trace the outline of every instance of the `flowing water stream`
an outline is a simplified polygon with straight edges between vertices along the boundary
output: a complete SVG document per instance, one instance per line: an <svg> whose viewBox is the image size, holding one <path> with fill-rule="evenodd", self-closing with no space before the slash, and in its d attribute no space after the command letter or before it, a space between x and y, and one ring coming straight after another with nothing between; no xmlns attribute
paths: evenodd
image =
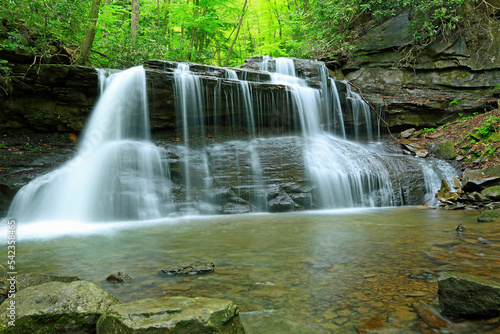
<svg viewBox="0 0 500 334"><path fill-rule="evenodd" d="M422 203L425 194L436 192L442 179L452 180L456 171L447 164L431 159L423 160L386 151L378 145L380 130L376 118L364 101L347 87L346 95L348 110L342 110L335 81L329 77L324 64L313 62L312 66L319 74L319 82L311 82L297 75L293 59L264 57L258 67L270 78L270 85L285 88L283 101L272 94L252 91L253 82L239 79L235 70L224 68L224 78L218 79L211 94L202 76L190 70L190 65L181 63L173 70L176 113L180 141L174 146L175 156L151 143L150 135L145 72L142 66L116 73L100 72L102 94L83 133L76 156L59 169L35 180L23 188L14 199L8 215L22 221L72 220L81 221L144 220L183 214L211 214L219 212L279 211L299 209L397 206ZM281 155L281 161L267 160L268 151L285 137L278 135L262 137L263 107L270 105L278 109L284 109L302 135L288 139L280 151L294 149L298 158L290 163L289 156ZM242 127L248 130L247 140L206 143L208 111L217 100L206 97L223 95L226 101L226 121L213 118L213 129L222 121L233 130ZM236 163L233 169L218 168L220 159L224 155L232 157L228 163ZM346 112L355 121L354 131L347 131L343 123ZM237 83L231 89L221 90L223 80ZM171 178L172 163L180 163L181 169L174 168L176 179ZM227 195L222 201L212 194L225 191ZM299 170L285 173L286 166L297 165ZM277 178L276 170L282 170L282 175ZM359 141L362 133L366 141Z"/></svg>
<svg viewBox="0 0 500 334"><path fill-rule="evenodd" d="M356 333L356 326L368 326L373 319L384 327L417 329L423 325L411 307L414 301L435 302L437 281L410 277L423 271L457 270L500 279L496 266L498 238L493 226L475 224L473 215L401 206L420 203L426 193L435 193L442 179L452 179L456 171L445 162L408 156L386 150L382 140L379 124L359 95L347 89L348 110L342 110L335 81L329 77L323 64L318 63L319 81L312 83L297 74L293 60L264 58L259 65L263 77L271 78L269 84L286 88L284 93L255 91L255 83L243 79L250 73L224 68L224 74L210 90L204 86L204 78L191 71L189 64L178 64L173 73L179 139L174 143L154 145L150 137L145 70L139 67L116 73L99 72L104 89L81 138L77 154L60 168L31 182L18 193L8 213L18 221L18 271L77 276L99 284L126 302L140 298L178 295L228 298L239 304L247 333ZM185 264L201 260L216 262L216 271L210 275L168 278L157 276L162 267ZM298 133L263 135L264 106L282 109ZM234 132L237 127L246 129L245 138L208 142L207 120L215 131L222 124ZM135 279L131 283L113 285L104 281L107 274L123 269ZM338 209L334 211L310 211L276 214L261 213L277 207L277 203L288 209ZM460 220L472 227L466 236L457 236L454 229ZM225 103L225 117L207 113L222 99ZM358 123L353 129L346 129L343 118L347 115ZM236 212L262 212L245 215L220 216L215 213ZM477 244L477 234L492 240L487 245ZM487 327L467 324L464 328L480 332ZM231 89L221 90L228 83L236 83Z"/></svg>
<svg viewBox="0 0 500 334"><path fill-rule="evenodd" d="M240 307L242 321L248 334L309 333L358 333L356 327L372 330L375 325L385 329L380 333L420 333L427 328L413 309L413 303L421 302L437 306L437 281L432 278L442 271L457 271L500 280L500 231L497 225L476 223L477 212L436 210L413 207L377 208L273 214L254 214L175 218L144 222L140 227L134 222L66 224L18 226L17 260L19 273L34 272L48 274L76 276L94 282L115 295L124 302L150 297L175 296L199 296L231 299ZM164 277L159 275L159 270L175 265L186 265L197 261L213 261L216 265L214 273L197 276ZM496 323L459 323L441 333L495 333ZM117 271L126 271L134 280L121 284L113 284L105 281L106 276ZM457 234L455 228L460 220L466 228L464 234Z"/></svg>

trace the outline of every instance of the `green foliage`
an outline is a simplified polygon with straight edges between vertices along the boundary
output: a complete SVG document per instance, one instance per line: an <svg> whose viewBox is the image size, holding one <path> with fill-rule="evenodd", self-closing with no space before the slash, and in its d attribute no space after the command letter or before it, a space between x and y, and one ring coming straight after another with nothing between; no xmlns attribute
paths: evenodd
<svg viewBox="0 0 500 334"><path fill-rule="evenodd" d="M433 128L424 128L423 131L424 129L424 133L427 133L425 134L432 132L436 130Z"/></svg>
<svg viewBox="0 0 500 334"><path fill-rule="evenodd" d="M494 158L496 149L495 149L491 147L487 147L484 149L484 153L488 158L492 159Z"/></svg>
<svg viewBox="0 0 500 334"><path fill-rule="evenodd" d="M462 121L468 120L473 118L479 114L478 112L474 112L472 115L464 116L460 113L458 114L459 118L459 119L457 120Z"/></svg>
<svg viewBox="0 0 500 334"><path fill-rule="evenodd" d="M301 0L251 0L246 10L239 35L231 54L230 65L241 64L246 57L258 55L317 57L353 51L359 31L367 21L382 21L406 10L410 11L413 19L411 29L416 43L426 43L440 33L449 32L464 22L464 6L477 0L325 0L318 1ZM131 1L119 0L102 0L90 60L93 66L119 68L136 65L153 58L221 65L228 54L243 8L244 0L140 0L139 33L134 38L131 29ZM24 50L41 58L49 58L66 50L70 56L78 55L78 49L89 23L91 0L60 0L56 1L38 0L9 0L0 2L0 48ZM0 73L7 71L6 65L0 62ZM453 100L451 105L460 101Z"/></svg>
<svg viewBox="0 0 500 334"><path fill-rule="evenodd" d="M5 77L9 75L11 71L11 69L8 65L8 61L6 60L0 59L0 77L4 76Z"/></svg>
<svg viewBox="0 0 500 334"><path fill-rule="evenodd" d="M478 137L483 138L487 137L491 134L496 132L500 118L495 116L491 116L484 120L481 124L482 125L478 127L474 127L475 133Z"/></svg>
<svg viewBox="0 0 500 334"><path fill-rule="evenodd" d="M62 0L58 1L32 0L11 0L0 3L0 18L4 18L0 23L0 47L8 50L19 49L27 51L35 55L50 57L60 51L59 46L61 42L70 44L76 40L80 40L82 33L82 28L85 22L87 14L86 9L87 1Z"/></svg>

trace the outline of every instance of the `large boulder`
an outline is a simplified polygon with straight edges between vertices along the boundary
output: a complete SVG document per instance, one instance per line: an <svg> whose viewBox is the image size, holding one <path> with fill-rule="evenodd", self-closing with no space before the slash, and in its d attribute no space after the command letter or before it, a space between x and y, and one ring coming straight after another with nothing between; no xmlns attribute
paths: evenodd
<svg viewBox="0 0 500 334"><path fill-rule="evenodd" d="M494 187L489 187L480 192L482 193L481 194L492 200L500 200L500 186L492 186Z"/></svg>
<svg viewBox="0 0 500 334"><path fill-rule="evenodd" d="M489 176L492 177L500 177L500 165L493 165L495 166L491 166L485 169L484 174Z"/></svg>
<svg viewBox="0 0 500 334"><path fill-rule="evenodd" d="M477 221L480 222L500 222L500 209L495 209L493 210L484 211L478 216Z"/></svg>
<svg viewBox="0 0 500 334"><path fill-rule="evenodd" d="M467 192L477 191L481 191L487 188L500 185L500 177L489 177L487 178L473 178L469 179L465 182L464 180L463 184L462 189Z"/></svg>
<svg viewBox="0 0 500 334"><path fill-rule="evenodd" d="M58 282L69 283L81 280L75 276L67 276L49 275L33 273L27 274L21 274L17 275L16 280L16 285L17 291L19 291L29 287L35 286L50 282Z"/></svg>
<svg viewBox="0 0 500 334"><path fill-rule="evenodd" d="M432 151L432 152L436 157L449 160L454 159L457 155L455 151L455 144L456 143L451 140L442 140L444 141L440 141Z"/></svg>
<svg viewBox="0 0 500 334"><path fill-rule="evenodd" d="M93 283L85 281L76 281L71 283L51 282L26 288L16 293L14 298L8 300L0 305L0 333L28 333L32 334L43 333L57 334L61 333L95 333L96 323L100 316L112 305L119 304L119 300ZM15 321L13 326L8 325L11 321Z"/></svg>
<svg viewBox="0 0 500 334"><path fill-rule="evenodd" d="M292 198L286 193L282 190L280 190L279 194L274 198L268 201L267 204L269 212L284 212L293 211L294 209L295 204Z"/></svg>
<svg viewBox="0 0 500 334"><path fill-rule="evenodd" d="M443 203L453 203L457 201L459 197L460 197L458 193L454 192L452 192L448 183L446 180L442 180L441 187L439 191L437 193L437 199Z"/></svg>
<svg viewBox="0 0 500 334"><path fill-rule="evenodd" d="M443 313L448 316L458 318L488 318L500 316L500 284L495 282L465 274L453 272L443 272L438 279L438 288L439 304Z"/></svg>
<svg viewBox="0 0 500 334"><path fill-rule="evenodd" d="M228 300L199 297L195 298L181 297L169 297L167 298L159 298L145 299L112 306L107 312L102 315L97 324L97 334L106 334L125 333L129 334L150 333L174 333L178 334L197 333L216 333L235 334L244 333L244 329L240 322L237 305Z"/></svg>

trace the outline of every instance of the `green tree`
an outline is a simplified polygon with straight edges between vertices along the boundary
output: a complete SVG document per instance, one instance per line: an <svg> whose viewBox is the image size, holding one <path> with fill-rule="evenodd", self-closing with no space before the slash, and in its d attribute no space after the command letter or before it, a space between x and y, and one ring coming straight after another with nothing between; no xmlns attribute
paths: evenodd
<svg viewBox="0 0 500 334"><path fill-rule="evenodd" d="M95 36L96 32L96 25L99 14L101 0L92 0L90 19L87 28L86 32L81 42L80 47L80 55L78 59L78 63L85 64L88 60Z"/></svg>
<svg viewBox="0 0 500 334"><path fill-rule="evenodd" d="M147 59L154 58L232 66L239 64L247 57L258 55L308 57L320 57L352 50L367 22L380 22L403 11L410 11L412 18L411 31L414 45L425 45L437 36L453 33L460 26L472 26L466 31L470 36L469 41L489 38L487 20L494 20L498 8L476 0L257 0L126 0L60 0L56 1L40 0L9 0L0 2L0 47L6 49L22 49L28 51L40 61L49 59L55 55L80 56L71 60L99 67L123 68L143 63Z"/></svg>

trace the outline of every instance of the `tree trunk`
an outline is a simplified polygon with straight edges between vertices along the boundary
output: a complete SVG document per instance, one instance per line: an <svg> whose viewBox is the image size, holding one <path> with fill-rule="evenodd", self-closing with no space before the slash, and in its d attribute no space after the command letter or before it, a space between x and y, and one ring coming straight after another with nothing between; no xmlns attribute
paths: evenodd
<svg viewBox="0 0 500 334"><path fill-rule="evenodd" d="M240 31L244 16L246 12L248 1L249 0L245 0L241 15L239 20L236 33L231 45L228 51L228 54L226 58L225 65L223 66L228 66L229 61L232 51L233 48L236 42Z"/></svg>
<svg viewBox="0 0 500 334"><path fill-rule="evenodd" d="M191 62L192 53L195 48L195 35L197 31L197 27L198 26L194 25L191 30L191 33L189 43L189 48L187 56L187 60ZM195 22L198 16L199 6L199 0L193 0L194 9L193 16L193 22Z"/></svg>
<svg viewBox="0 0 500 334"><path fill-rule="evenodd" d="M83 64L87 63L93 43L96 31L96 23L98 18L101 0L92 0L90 20L89 21L86 32L81 42L80 47L80 55L76 63Z"/></svg>
<svg viewBox="0 0 500 334"><path fill-rule="evenodd" d="M170 6L171 0L168 0L167 2L167 6L164 17L162 26L163 26L162 34L164 37L166 34L168 39L169 34L168 30L170 14Z"/></svg>
<svg viewBox="0 0 500 334"><path fill-rule="evenodd" d="M137 38L139 33L139 21L140 7L139 0L132 0L132 8L131 25L131 29L132 41L136 41Z"/></svg>
<svg viewBox="0 0 500 334"><path fill-rule="evenodd" d="M105 23L103 23L102 28L102 40L105 42L107 42L107 34L108 36L107 28L107 24ZM108 5L110 0L104 0L103 7L104 8Z"/></svg>

